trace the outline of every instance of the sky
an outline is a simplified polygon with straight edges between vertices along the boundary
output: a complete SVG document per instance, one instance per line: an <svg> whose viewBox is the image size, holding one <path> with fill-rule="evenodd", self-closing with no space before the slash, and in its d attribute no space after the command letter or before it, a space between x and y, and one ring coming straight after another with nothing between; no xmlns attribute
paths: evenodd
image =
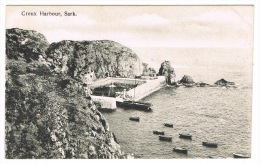
<svg viewBox="0 0 260 164"><path fill-rule="evenodd" d="M131 48L147 48L151 47L168 48L247 48L252 49L253 43L253 6L6 6L6 28L19 28L37 31L45 35L47 39L50 43L65 40L113 40ZM39 16L40 11L51 12L74 12L78 15L73 17L63 16L59 17L47 16ZM21 11L30 12L37 12L38 16L22 16Z"/></svg>

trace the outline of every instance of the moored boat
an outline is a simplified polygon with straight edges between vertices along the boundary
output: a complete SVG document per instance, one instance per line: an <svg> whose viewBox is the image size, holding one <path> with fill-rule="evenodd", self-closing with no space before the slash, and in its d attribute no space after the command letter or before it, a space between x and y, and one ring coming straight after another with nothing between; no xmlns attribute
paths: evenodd
<svg viewBox="0 0 260 164"><path fill-rule="evenodd" d="M215 159L223 159L223 157L217 156L208 156L208 158Z"/></svg>
<svg viewBox="0 0 260 164"><path fill-rule="evenodd" d="M164 126L169 127L173 127L173 124L171 123L164 123Z"/></svg>
<svg viewBox="0 0 260 164"><path fill-rule="evenodd" d="M166 141L170 141L171 143L172 139L172 136L159 135L159 140Z"/></svg>
<svg viewBox="0 0 260 164"><path fill-rule="evenodd" d="M201 143L203 144L201 145L208 147L216 147L214 148L218 147L218 143L206 141L205 141Z"/></svg>
<svg viewBox="0 0 260 164"><path fill-rule="evenodd" d="M164 131L155 130L154 132L153 130L153 134L155 134L164 135Z"/></svg>
<svg viewBox="0 0 260 164"><path fill-rule="evenodd" d="M233 153L233 157L236 158L250 158L250 156L248 155L236 153Z"/></svg>
<svg viewBox="0 0 260 164"><path fill-rule="evenodd" d="M134 121L138 121L139 123L140 119L139 116L133 116L129 118L130 120Z"/></svg>
<svg viewBox="0 0 260 164"><path fill-rule="evenodd" d="M192 135L188 134L179 134L179 138L188 139L192 139Z"/></svg>
<svg viewBox="0 0 260 164"><path fill-rule="evenodd" d="M188 152L189 151L185 148L177 147L173 147L173 151L180 153L187 154Z"/></svg>
<svg viewBox="0 0 260 164"><path fill-rule="evenodd" d="M136 101L134 101L125 100L121 102L117 101L116 104L117 106L125 108L131 108L144 111L148 112L152 111L151 106L153 105L149 103L140 102Z"/></svg>

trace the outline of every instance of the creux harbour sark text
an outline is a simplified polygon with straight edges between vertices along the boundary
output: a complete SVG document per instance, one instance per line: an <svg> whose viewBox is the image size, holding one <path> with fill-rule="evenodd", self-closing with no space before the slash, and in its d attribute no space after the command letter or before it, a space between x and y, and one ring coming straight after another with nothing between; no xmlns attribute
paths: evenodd
<svg viewBox="0 0 260 164"><path fill-rule="evenodd" d="M56 12L44 11L35 12L34 10L34 12L30 11L31 12L28 11L22 11L21 14L23 16L55 16L59 17L64 16L77 16L77 14L73 11Z"/></svg>

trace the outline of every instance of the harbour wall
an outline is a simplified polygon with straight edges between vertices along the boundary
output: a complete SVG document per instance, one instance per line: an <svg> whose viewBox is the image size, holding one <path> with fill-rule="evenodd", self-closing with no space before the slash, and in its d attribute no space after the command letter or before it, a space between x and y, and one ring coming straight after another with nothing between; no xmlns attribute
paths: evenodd
<svg viewBox="0 0 260 164"><path fill-rule="evenodd" d="M147 82L145 81L147 80L138 79L122 78L116 78L108 77L104 79L100 79L92 83L89 83L90 88L96 88L108 85L111 85L111 83L116 83L114 84L118 83L123 84L134 85L138 84L136 85L141 85Z"/></svg>
<svg viewBox="0 0 260 164"><path fill-rule="evenodd" d="M165 78L164 76L158 76L157 79L150 80L146 80L146 83L145 83L134 88L126 92L126 95L131 98L137 101L141 99L158 90L164 86L166 85Z"/></svg>
<svg viewBox="0 0 260 164"><path fill-rule="evenodd" d="M116 104L117 98L112 97L96 96L91 96L91 98L94 103L98 103L100 106L100 108L105 109L116 109ZM118 101L120 101L119 99Z"/></svg>
<svg viewBox="0 0 260 164"><path fill-rule="evenodd" d="M101 79L95 83L89 86L92 88L100 87L106 85L110 85L112 82L115 83L132 84L130 85L139 84L138 86L125 92L125 95L128 99L137 101L160 89L161 88L166 85L165 78L164 76L158 76L156 79L150 80L131 79L125 78L111 78ZM94 102L100 105L100 108L107 109L116 109L116 103L117 101L122 102L123 100L123 95L121 98L117 97L116 98L112 97L96 96L92 95L91 97L93 101Z"/></svg>

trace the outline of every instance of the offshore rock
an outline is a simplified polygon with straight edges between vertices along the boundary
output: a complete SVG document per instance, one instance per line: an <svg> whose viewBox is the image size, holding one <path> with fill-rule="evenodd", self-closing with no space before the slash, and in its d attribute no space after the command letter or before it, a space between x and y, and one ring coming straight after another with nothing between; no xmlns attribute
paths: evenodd
<svg viewBox="0 0 260 164"><path fill-rule="evenodd" d="M171 67L170 61L164 61L161 65L161 66L158 73L159 76L165 76L166 80L167 85L168 84L173 84L171 83L175 82L175 76L176 78L175 72L173 67Z"/></svg>
<svg viewBox="0 0 260 164"><path fill-rule="evenodd" d="M194 84L195 83L192 78L191 76L185 75L184 75L180 81L180 83L185 84Z"/></svg>
<svg viewBox="0 0 260 164"><path fill-rule="evenodd" d="M142 69L143 67L142 76L150 76L151 77L156 75L156 72L154 68L149 67L147 63L142 63Z"/></svg>
<svg viewBox="0 0 260 164"><path fill-rule="evenodd" d="M219 80L215 82L215 85L220 86L227 86L231 85L232 86L236 84L233 82L226 81L226 80L222 78L222 79Z"/></svg>

